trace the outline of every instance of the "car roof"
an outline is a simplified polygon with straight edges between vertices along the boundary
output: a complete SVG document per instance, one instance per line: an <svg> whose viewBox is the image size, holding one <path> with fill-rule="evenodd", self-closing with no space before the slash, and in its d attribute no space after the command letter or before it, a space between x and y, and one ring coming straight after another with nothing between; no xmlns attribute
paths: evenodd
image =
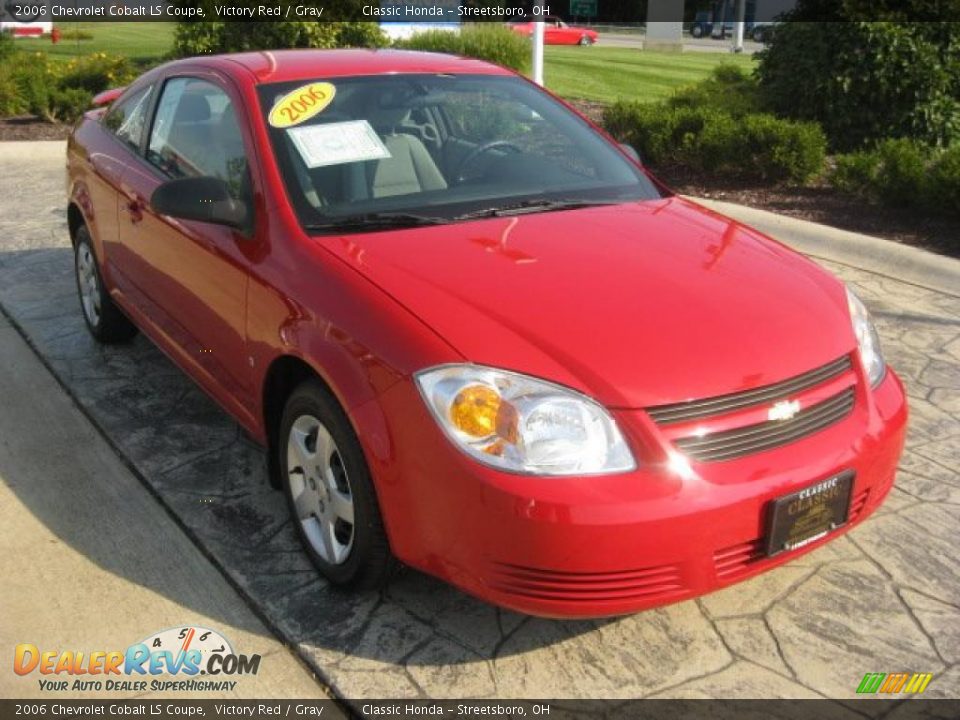
<svg viewBox="0 0 960 720"><path fill-rule="evenodd" d="M211 65L235 77L243 67L255 77L258 84L362 75L430 73L510 75L510 71L495 65L474 59L445 54L398 50L343 49L338 50L297 49L250 52L189 58L179 62L186 64L202 63Z"/></svg>

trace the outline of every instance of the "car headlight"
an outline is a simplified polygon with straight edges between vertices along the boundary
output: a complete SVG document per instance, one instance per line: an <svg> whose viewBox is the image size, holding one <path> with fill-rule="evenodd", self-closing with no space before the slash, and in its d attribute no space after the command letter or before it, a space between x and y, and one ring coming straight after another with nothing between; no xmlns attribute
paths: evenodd
<svg viewBox="0 0 960 720"><path fill-rule="evenodd" d="M857 296L847 287L847 299L853 328L857 341L861 360L871 385L875 387L884 377L886 366L882 353L878 334L867 309Z"/></svg>
<svg viewBox="0 0 960 720"><path fill-rule="evenodd" d="M619 473L636 469L636 463L613 418L596 402L572 390L544 381L508 371L475 365L445 365L421 371L414 378L435 419L453 444L481 463L510 472L557 476Z"/></svg>

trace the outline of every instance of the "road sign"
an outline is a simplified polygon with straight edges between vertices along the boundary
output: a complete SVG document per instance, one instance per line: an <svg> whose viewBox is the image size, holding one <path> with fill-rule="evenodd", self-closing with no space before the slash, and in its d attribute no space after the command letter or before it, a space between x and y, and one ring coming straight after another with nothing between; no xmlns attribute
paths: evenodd
<svg viewBox="0 0 960 720"><path fill-rule="evenodd" d="M595 17L598 13L598 0L570 0L570 15L577 17Z"/></svg>

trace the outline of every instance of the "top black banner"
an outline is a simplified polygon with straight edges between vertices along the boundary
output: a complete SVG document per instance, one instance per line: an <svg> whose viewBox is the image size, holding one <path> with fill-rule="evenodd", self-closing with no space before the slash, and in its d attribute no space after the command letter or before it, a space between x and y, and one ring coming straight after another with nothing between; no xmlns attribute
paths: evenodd
<svg viewBox="0 0 960 720"><path fill-rule="evenodd" d="M260 22L304 21L325 22L362 21L385 23L442 23L579 20L598 24L617 23L641 25L650 22L691 22L708 15L716 22L732 22L738 15L737 0L361 0L0 0L0 19L3 29L16 29L16 25L41 22L127 22L131 21ZM751 23L799 20L828 22L841 20L946 21L955 19L960 13L960 0L930 0L923 2L900 0L743 0L745 22Z"/></svg>

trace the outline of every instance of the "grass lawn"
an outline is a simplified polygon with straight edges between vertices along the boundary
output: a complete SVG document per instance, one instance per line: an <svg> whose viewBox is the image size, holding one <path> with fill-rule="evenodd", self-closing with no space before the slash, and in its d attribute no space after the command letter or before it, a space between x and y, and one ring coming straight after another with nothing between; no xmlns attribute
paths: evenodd
<svg viewBox="0 0 960 720"><path fill-rule="evenodd" d="M750 55L722 53L668 53L643 51L632 48L577 47L549 46L545 48L545 83L550 90L565 98L610 102L622 97L655 102L668 97L676 88L697 82L707 76L714 67L722 63L733 63L749 71L756 63Z"/></svg>
<svg viewBox="0 0 960 720"><path fill-rule="evenodd" d="M56 26L68 37L74 30L94 36L88 40L64 39L54 45L48 38L38 39L21 38L16 40L16 47L24 50L45 52L53 59L64 61L96 52L104 52L126 56L138 64L159 61L172 47L175 23L171 22L57 22Z"/></svg>

